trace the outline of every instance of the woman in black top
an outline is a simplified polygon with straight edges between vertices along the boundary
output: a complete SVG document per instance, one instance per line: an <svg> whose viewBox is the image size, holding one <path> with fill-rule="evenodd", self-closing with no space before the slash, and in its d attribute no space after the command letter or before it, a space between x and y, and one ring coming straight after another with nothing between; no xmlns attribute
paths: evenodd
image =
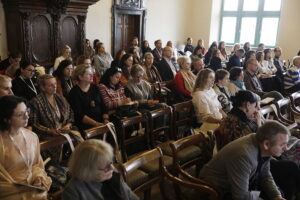
<svg viewBox="0 0 300 200"><path fill-rule="evenodd" d="M93 80L93 73L91 67L85 65L81 65L76 67L73 74L73 78L78 81L77 85L72 88L69 94L68 100L74 112L75 121L78 127L85 129L102 125L104 122L108 122L109 117L105 106L101 97L99 89L96 85L92 84Z"/></svg>
<svg viewBox="0 0 300 200"><path fill-rule="evenodd" d="M66 98L67 98L69 93L73 86L73 81L72 83L71 75L73 71L73 68L72 61L68 60L63 60L59 65L57 69L55 70L53 74L56 79L57 83L57 90L56 92L62 96L63 96Z"/></svg>
<svg viewBox="0 0 300 200"><path fill-rule="evenodd" d="M12 82L12 88L14 95L25 98L25 99L30 100L37 96L38 92L38 88L35 84L35 80L34 82L33 77L34 76L36 71L34 66L26 62L22 62L20 65L19 73L18 71L17 74L19 74L18 78L14 79Z"/></svg>
<svg viewBox="0 0 300 200"><path fill-rule="evenodd" d="M210 68L215 71L219 69L222 69L222 65L220 56L221 54L220 50L219 49L215 49L214 51L213 49L212 56L210 61L209 68Z"/></svg>

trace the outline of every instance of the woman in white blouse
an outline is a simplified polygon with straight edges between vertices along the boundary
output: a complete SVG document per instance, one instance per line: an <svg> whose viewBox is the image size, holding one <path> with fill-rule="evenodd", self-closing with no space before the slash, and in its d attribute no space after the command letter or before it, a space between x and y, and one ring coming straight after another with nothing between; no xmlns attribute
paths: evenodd
<svg viewBox="0 0 300 200"><path fill-rule="evenodd" d="M218 100L218 96L213 89L215 78L215 74L212 70L207 68L202 70L198 73L194 88L192 96L192 100L196 114L198 123L202 123L201 128L200 126L200 131L205 132L209 130L215 130L226 116L226 113L222 110L222 106Z"/></svg>

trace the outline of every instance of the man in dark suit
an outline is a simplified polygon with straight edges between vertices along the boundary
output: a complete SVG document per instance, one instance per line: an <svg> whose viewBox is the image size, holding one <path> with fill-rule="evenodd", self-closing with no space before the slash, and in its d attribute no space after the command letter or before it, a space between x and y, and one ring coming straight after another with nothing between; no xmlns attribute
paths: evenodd
<svg viewBox="0 0 300 200"><path fill-rule="evenodd" d="M159 63L158 62L157 68L160 74L163 81L166 81L173 80L178 70L177 68L176 70L176 66L172 61L172 52L173 52L171 47L167 46L163 49L163 57Z"/></svg>
<svg viewBox="0 0 300 200"><path fill-rule="evenodd" d="M152 51L152 53L154 57L154 66L158 66L156 65L161 61L162 57L162 41L160 40L156 40L154 43L155 47Z"/></svg>
<svg viewBox="0 0 300 200"><path fill-rule="evenodd" d="M229 58L229 62L227 64L227 70L229 71L231 68L236 67L241 67L242 65L241 66L241 61L240 61L244 54L244 49L239 49L237 50L236 50L235 54Z"/></svg>

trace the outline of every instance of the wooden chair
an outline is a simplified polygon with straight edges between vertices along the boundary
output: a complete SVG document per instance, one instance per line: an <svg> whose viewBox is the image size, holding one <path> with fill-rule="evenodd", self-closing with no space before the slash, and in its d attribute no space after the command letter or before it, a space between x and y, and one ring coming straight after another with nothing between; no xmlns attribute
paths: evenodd
<svg viewBox="0 0 300 200"><path fill-rule="evenodd" d="M174 184L175 188L176 199L179 200L186 200L190 199L189 196L192 196L191 200L192 199L202 199L217 200L221 200L222 195L220 191L209 183L203 180L193 177L186 173L180 173L181 176L177 177L170 173L164 165L162 169L163 173L163 176ZM165 196L165 192L161 192L164 194L164 199L169 200L173 198L169 198L166 194ZM161 190L165 190L165 185L167 184L161 184L162 186ZM186 189L183 195L182 188Z"/></svg>
<svg viewBox="0 0 300 200"><path fill-rule="evenodd" d="M88 129L84 130L84 139L94 139L94 138L98 139L102 139L104 135L105 134L111 131L109 130L108 126L104 125L101 126L95 127Z"/></svg>
<svg viewBox="0 0 300 200"><path fill-rule="evenodd" d="M211 159L213 150L213 147L211 147L207 138L201 133L198 134L189 136L170 143L170 146L172 150L174 167L176 168L177 172L182 170L180 169L186 169L194 165L196 165L196 175L197 177L199 173L202 166Z"/></svg>
<svg viewBox="0 0 300 200"><path fill-rule="evenodd" d="M123 161L126 162L128 159L127 151L127 147L133 144L137 144L139 142L145 142L142 144L145 149L150 149L150 144L149 131L147 117L142 115L141 115L133 117L122 119L121 122L120 139L119 137L120 143L119 141L121 148ZM127 131L129 127L133 128L136 133L138 133L134 136L131 136L131 134L126 132ZM142 125L143 130L144 129L143 133L141 133L140 125Z"/></svg>
<svg viewBox="0 0 300 200"><path fill-rule="evenodd" d="M192 128L193 126L196 122L196 118L192 101L187 101L185 102L180 103L172 105L173 109L173 132L172 139L174 139L175 140L183 137L186 136L184 133L180 133L179 129L185 127Z"/></svg>
<svg viewBox="0 0 300 200"><path fill-rule="evenodd" d="M287 126L288 129L292 129L298 127L298 126L295 120L295 115L300 115L300 113L299 113L292 108L290 99L286 98L285 98L275 102L276 110L275 112L276 116L280 122L286 126Z"/></svg>
<svg viewBox="0 0 300 200"><path fill-rule="evenodd" d="M294 92L296 93L292 93L289 97L289 98L291 102L291 106L295 112L299 113L300 115L300 92Z"/></svg>
<svg viewBox="0 0 300 200"><path fill-rule="evenodd" d="M137 193L144 192L144 199L149 200L150 200L151 194L151 187L155 184L160 183L162 179L162 173L161 168L163 161L163 156L160 149L158 148L154 148L156 149L149 150L133 157L129 160L121 165L121 171L124 178L124 179L134 192ZM158 173L154 176L150 176L145 172L144 172L142 167L148 164L155 165L155 167L159 169Z"/></svg>

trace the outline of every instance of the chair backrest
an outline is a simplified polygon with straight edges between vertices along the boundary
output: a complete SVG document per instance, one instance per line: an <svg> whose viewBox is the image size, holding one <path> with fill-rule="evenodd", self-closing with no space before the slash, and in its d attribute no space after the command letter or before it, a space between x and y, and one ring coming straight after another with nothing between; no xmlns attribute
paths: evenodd
<svg viewBox="0 0 300 200"><path fill-rule="evenodd" d="M133 191L137 193L145 190L152 186L154 184L160 181L162 177L162 171L161 171L163 163L163 156L161 151L159 147L156 148L151 150L149 150L133 157L131 159L124 163L120 165L121 172L123 176L125 181L127 182L130 175L130 174L135 172L135 170L139 169L146 165L146 164L150 164L154 165L157 164L158 166L159 171L158 175L152 177L148 177L147 181L140 183L142 184L133 189Z"/></svg>
<svg viewBox="0 0 300 200"><path fill-rule="evenodd" d="M188 127L192 127L196 121L196 117L192 101L188 101L180 103L172 105L173 109L173 139L175 139L175 140L183 137L184 135L185 134L180 134L179 129L180 127L184 127L184 126Z"/></svg>
<svg viewBox="0 0 300 200"><path fill-rule="evenodd" d="M198 134L189 136L188 136L175 141L170 143L170 146L172 150L174 166L176 167L187 168L193 165L203 164L207 162L211 159L212 154L206 137L201 133ZM201 154L192 158L192 159L188 160L184 163L181 163L181 161L179 158L180 153L185 149L192 147L190 146L194 146L200 149L201 150Z"/></svg>
<svg viewBox="0 0 300 200"><path fill-rule="evenodd" d="M294 92L296 93L292 93L289 97L291 101L291 105L294 110L299 113L300 113L300 106L299 108L300 104L300 92Z"/></svg>
<svg viewBox="0 0 300 200"><path fill-rule="evenodd" d="M280 100L276 102L275 103L275 107L276 105L277 112L275 112L277 115L277 120L287 127L289 129L295 128L297 126L297 122L295 120L294 115L298 113L295 111L294 110L291 105L291 101L289 98L285 98Z"/></svg>
<svg viewBox="0 0 300 200"><path fill-rule="evenodd" d="M100 139L98 138L102 139L104 134L108 133L110 131L108 127L109 126L104 125L102 126L95 127L88 129L84 130L84 138L87 139L95 138Z"/></svg>
<svg viewBox="0 0 300 200"><path fill-rule="evenodd" d="M172 120L173 122L172 113L172 109L171 107L168 107L159 109L151 111L150 110L147 114L148 116L149 128L149 134L152 147L154 147L157 145L156 144L155 140L158 139L157 136L164 136L164 138L166 141L170 139L172 137L171 135L172 129L173 131ZM158 122L158 119L160 123L155 123Z"/></svg>
<svg viewBox="0 0 300 200"><path fill-rule="evenodd" d="M135 143L145 141L144 147L146 147L146 149L150 149L150 144L149 131L147 117L143 115L139 115L139 116L132 117L121 120L120 141L121 148L122 152L123 161L127 161L128 160L127 151L127 146L131 145ZM133 136L132 133L136 133Z"/></svg>

